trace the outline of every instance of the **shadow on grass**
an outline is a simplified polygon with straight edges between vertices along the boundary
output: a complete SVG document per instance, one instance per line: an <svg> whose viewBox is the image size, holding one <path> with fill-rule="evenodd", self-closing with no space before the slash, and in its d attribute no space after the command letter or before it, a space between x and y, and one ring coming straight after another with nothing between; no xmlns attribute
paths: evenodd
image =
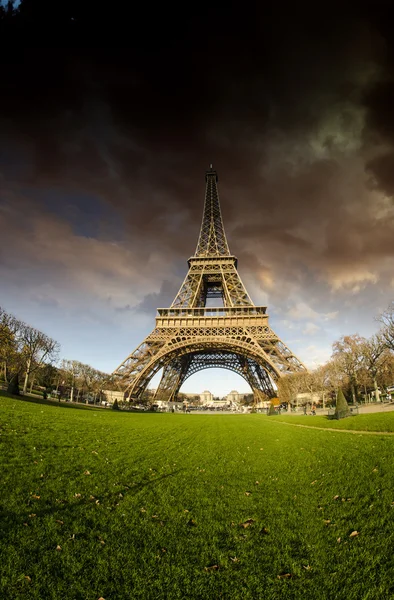
<svg viewBox="0 0 394 600"><path fill-rule="evenodd" d="M177 475L185 469L179 469L170 473L164 474L154 479L146 480L142 480L129 485L123 485L122 489L118 489L114 492L98 494L94 497L87 494L71 500L58 500L49 506L39 509L37 503L30 498L19 512L12 512L0 506L0 538L4 544L7 535L14 536L16 530L24 530L25 527L33 524L30 518L34 518L34 524L41 518L49 516L60 519L73 518L74 513L79 513L75 515L76 520L81 517L81 512L93 509L97 503L108 509L108 512L113 512L122 507L119 494L122 494L122 500L129 495L135 496L147 488L154 486L169 478ZM83 517L88 520L88 513ZM34 517L28 516L34 514Z"/></svg>
<svg viewBox="0 0 394 600"><path fill-rule="evenodd" d="M25 396L21 395L19 396L11 394L5 391L0 391L0 400L2 395L3 397L13 399L17 401L30 403L42 405L59 407L63 408L95 411L96 410L109 410L104 407L87 405L85 404L74 403L62 401L45 399L39 398L34 398L29 396Z"/></svg>

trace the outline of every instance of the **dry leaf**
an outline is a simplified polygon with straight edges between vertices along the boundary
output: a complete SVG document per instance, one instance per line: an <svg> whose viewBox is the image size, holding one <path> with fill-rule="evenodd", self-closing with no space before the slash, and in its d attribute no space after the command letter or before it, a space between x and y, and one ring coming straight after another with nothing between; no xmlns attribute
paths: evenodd
<svg viewBox="0 0 394 600"><path fill-rule="evenodd" d="M230 557L230 560L235 563L240 561L239 560L237 557L236 557Z"/></svg>
<svg viewBox="0 0 394 600"><path fill-rule="evenodd" d="M293 576L289 573L285 573L277 575L277 578L280 579L285 579L290 578Z"/></svg>
<svg viewBox="0 0 394 600"><path fill-rule="evenodd" d="M203 569L206 571L212 571L217 570L219 569L219 565L214 565L206 567Z"/></svg>
<svg viewBox="0 0 394 600"><path fill-rule="evenodd" d="M354 531L348 536L352 538L358 536L359 534L359 532L358 531Z"/></svg>
<svg viewBox="0 0 394 600"><path fill-rule="evenodd" d="M88 470L84 471L83 475L84 474L85 475L91 475L91 474Z"/></svg>
<svg viewBox="0 0 394 600"><path fill-rule="evenodd" d="M28 518L33 518L37 516L35 513L32 513L28 515L30 517Z"/></svg>
<svg viewBox="0 0 394 600"><path fill-rule="evenodd" d="M251 494L251 492L247 491L245 492L245 496L250 496Z"/></svg>
<svg viewBox="0 0 394 600"><path fill-rule="evenodd" d="M257 481L256 480L255 485L259 485L259 481Z"/></svg>
<svg viewBox="0 0 394 600"><path fill-rule="evenodd" d="M331 522L331 520L329 519L324 519L323 522L327 525L329 525Z"/></svg>
<svg viewBox="0 0 394 600"><path fill-rule="evenodd" d="M106 600L102 597L101 597L97 600Z"/></svg>
<svg viewBox="0 0 394 600"><path fill-rule="evenodd" d="M339 497L339 495L335 495L333 498L333 500L337 500Z"/></svg>
<svg viewBox="0 0 394 600"><path fill-rule="evenodd" d="M340 543L341 541L341 537L338 537L337 539L337 543Z"/></svg>
<svg viewBox="0 0 394 600"><path fill-rule="evenodd" d="M256 521L253 519L249 519L239 525L243 528L247 528L248 527Z"/></svg>
<svg viewBox="0 0 394 600"><path fill-rule="evenodd" d="M263 527L260 532L260 533L264 535L268 535L269 533L269 529L265 527Z"/></svg>
<svg viewBox="0 0 394 600"><path fill-rule="evenodd" d="M310 565L303 565L303 568L308 571L310 571L312 569Z"/></svg>
<svg viewBox="0 0 394 600"><path fill-rule="evenodd" d="M371 471L374 472L378 472L378 470L379 469L375 468Z"/></svg>
<svg viewBox="0 0 394 600"><path fill-rule="evenodd" d="M311 485L313 485L319 480L313 480L315 481L311 482Z"/></svg>
<svg viewBox="0 0 394 600"><path fill-rule="evenodd" d="M34 499L40 499L40 495L31 494L33 495L31 497Z"/></svg>
<svg viewBox="0 0 394 600"><path fill-rule="evenodd" d="M30 584L31 580L31 577L30 576L26 576L25 574L24 579L26 579Z"/></svg>
<svg viewBox="0 0 394 600"><path fill-rule="evenodd" d="M60 545L57 545L56 550L57 551L61 551L62 549Z"/></svg>
<svg viewBox="0 0 394 600"><path fill-rule="evenodd" d="M186 509L182 512L186 513L189 513L189 510Z"/></svg>
<svg viewBox="0 0 394 600"><path fill-rule="evenodd" d="M81 497L81 494L80 493L76 493L75 492L74 497L79 498Z"/></svg>
<svg viewBox="0 0 394 600"><path fill-rule="evenodd" d="M142 513L143 513L147 512L145 508L141 508L140 511Z"/></svg>
<svg viewBox="0 0 394 600"><path fill-rule="evenodd" d="M62 520L56 519L56 523L60 524L61 525L65 524L64 523Z"/></svg>
<svg viewBox="0 0 394 600"><path fill-rule="evenodd" d="M188 521L188 525L191 526L197 526L197 524L195 520L191 519Z"/></svg>

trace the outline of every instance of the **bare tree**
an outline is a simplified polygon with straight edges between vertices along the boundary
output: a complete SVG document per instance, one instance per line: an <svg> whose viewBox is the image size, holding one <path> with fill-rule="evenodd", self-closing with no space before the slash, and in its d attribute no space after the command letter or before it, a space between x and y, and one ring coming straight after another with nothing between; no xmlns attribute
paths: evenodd
<svg viewBox="0 0 394 600"><path fill-rule="evenodd" d="M348 336L342 336L338 341L333 344L333 356L337 369L348 377L352 395L353 402L355 403L357 398L358 374L362 367L363 358L362 349L365 339L357 334L355 334Z"/></svg>
<svg viewBox="0 0 394 600"><path fill-rule="evenodd" d="M377 319L382 325L381 334L386 345L391 351L394 351L394 300L388 307Z"/></svg>
<svg viewBox="0 0 394 600"><path fill-rule="evenodd" d="M54 340L42 332L26 324L22 324L20 335L20 340L22 347L22 354L25 360L25 378L23 390L24 395L26 393L29 377L46 362L50 363L56 360L61 346Z"/></svg>
<svg viewBox="0 0 394 600"><path fill-rule="evenodd" d="M66 385L70 388L70 401L72 402L74 399L74 393L78 380L78 378L81 373L81 365L78 361L72 360L63 359L61 363L61 368L64 374L64 381Z"/></svg>
<svg viewBox="0 0 394 600"><path fill-rule="evenodd" d="M380 393L377 380L379 372L382 368L385 361L386 342L382 334L380 333L374 335L370 338L363 341L360 348L361 351L363 364L373 384L375 392L375 398L378 403L380 399Z"/></svg>
<svg viewBox="0 0 394 600"><path fill-rule="evenodd" d="M8 313L0 306L0 360L5 382L8 382L10 371L14 375L20 371L21 366L19 340L19 335L22 325L24 324L11 314Z"/></svg>

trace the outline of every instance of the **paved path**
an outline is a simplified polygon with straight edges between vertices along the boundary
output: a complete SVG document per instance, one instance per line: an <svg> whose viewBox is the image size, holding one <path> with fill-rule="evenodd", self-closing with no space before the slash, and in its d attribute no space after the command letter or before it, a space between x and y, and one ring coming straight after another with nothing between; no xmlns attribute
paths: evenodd
<svg viewBox="0 0 394 600"><path fill-rule="evenodd" d="M307 428L317 430L335 432L340 432L357 434L374 435L386 435L390 436L394 435L394 432L376 431L355 430L334 428L324 427L318 427L292 423L281 421L282 422L276 421L272 421L281 425L289 425L295 427Z"/></svg>

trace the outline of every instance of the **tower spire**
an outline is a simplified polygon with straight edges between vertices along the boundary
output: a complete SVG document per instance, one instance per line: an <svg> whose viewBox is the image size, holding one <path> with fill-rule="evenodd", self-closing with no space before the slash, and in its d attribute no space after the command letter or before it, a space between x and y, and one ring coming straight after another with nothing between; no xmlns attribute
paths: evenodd
<svg viewBox="0 0 394 600"><path fill-rule="evenodd" d="M202 223L198 242L195 255L200 257L221 256L229 256L230 253L224 229L221 212L217 184L218 179L217 172L213 169L211 164L205 176L206 184L205 199Z"/></svg>

